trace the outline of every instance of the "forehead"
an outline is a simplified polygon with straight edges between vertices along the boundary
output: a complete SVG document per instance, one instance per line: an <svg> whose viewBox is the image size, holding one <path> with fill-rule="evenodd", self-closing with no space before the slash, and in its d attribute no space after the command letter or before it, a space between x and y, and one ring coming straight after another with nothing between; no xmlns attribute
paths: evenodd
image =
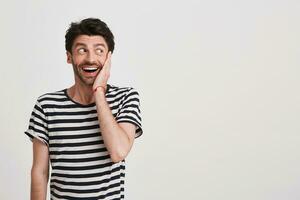
<svg viewBox="0 0 300 200"><path fill-rule="evenodd" d="M107 44L104 38L103 37L98 35L94 36L82 35L80 35L76 37L73 43L73 47L75 47L77 45L84 45L89 46L102 45L107 48Z"/></svg>

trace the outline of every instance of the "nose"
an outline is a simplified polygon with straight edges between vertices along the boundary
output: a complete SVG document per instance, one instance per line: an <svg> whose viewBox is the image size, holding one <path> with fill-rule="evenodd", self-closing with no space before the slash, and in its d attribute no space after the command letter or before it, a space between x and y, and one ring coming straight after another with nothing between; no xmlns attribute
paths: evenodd
<svg viewBox="0 0 300 200"><path fill-rule="evenodd" d="M89 51L89 53L87 55L86 60L90 63L96 63L96 54L91 51Z"/></svg>

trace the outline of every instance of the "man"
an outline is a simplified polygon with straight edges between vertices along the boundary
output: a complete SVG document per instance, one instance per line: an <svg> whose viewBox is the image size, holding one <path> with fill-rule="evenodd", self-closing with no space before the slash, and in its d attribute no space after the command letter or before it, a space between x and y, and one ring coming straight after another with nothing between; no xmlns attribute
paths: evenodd
<svg viewBox="0 0 300 200"><path fill-rule="evenodd" d="M65 46L67 54L67 62L73 65L75 83L72 87L55 92L44 94L38 98L31 115L29 126L25 133L33 140L33 163L31 173L31 200L46 200L47 186L49 174L49 162L51 165L51 172L50 185L51 199L124 199L125 158L129 153L135 138L142 134L142 130L139 103L139 93L131 87L118 87L107 83L110 75L111 55L114 49L114 35L103 21L93 18L89 18L76 23L71 24L65 35Z"/></svg>

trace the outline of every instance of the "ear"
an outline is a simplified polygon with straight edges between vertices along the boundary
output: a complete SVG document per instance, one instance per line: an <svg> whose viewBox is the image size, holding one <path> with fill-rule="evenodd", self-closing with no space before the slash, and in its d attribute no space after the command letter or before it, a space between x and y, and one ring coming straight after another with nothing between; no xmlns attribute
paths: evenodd
<svg viewBox="0 0 300 200"><path fill-rule="evenodd" d="M72 56L70 52L68 51L66 52L67 58L67 63L71 64L72 62Z"/></svg>

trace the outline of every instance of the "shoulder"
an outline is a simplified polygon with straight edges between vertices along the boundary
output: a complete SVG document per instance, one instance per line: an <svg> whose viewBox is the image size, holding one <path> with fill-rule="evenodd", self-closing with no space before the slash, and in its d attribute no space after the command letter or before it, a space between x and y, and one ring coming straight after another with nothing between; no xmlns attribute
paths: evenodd
<svg viewBox="0 0 300 200"><path fill-rule="evenodd" d="M120 95L124 96L135 95L139 95L137 90L135 88L128 86L117 86L112 84L108 84L108 88L107 95L108 97L118 95L118 96Z"/></svg>
<svg viewBox="0 0 300 200"><path fill-rule="evenodd" d="M48 92L41 95L37 98L37 103L41 104L42 105L46 103L46 102L53 101L58 101L64 99L65 99L66 95L65 97L65 90L67 89L63 89L61 90L60 90L52 92Z"/></svg>

